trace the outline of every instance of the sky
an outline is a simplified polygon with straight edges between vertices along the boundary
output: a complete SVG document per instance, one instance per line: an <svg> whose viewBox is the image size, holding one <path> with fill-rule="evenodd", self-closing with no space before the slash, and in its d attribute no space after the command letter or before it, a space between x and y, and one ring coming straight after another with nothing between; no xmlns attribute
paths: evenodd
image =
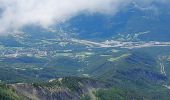
<svg viewBox="0 0 170 100"><path fill-rule="evenodd" d="M123 8L130 3L136 1L134 0L0 0L0 34L6 34L11 33L15 31L17 31L21 29L25 26L35 24L33 25L38 25L42 27L49 27L57 23L60 23L66 21L82 12L87 12L91 14L95 13L112 14L112 15L116 14L119 10ZM148 5L154 0L135 0L137 1L144 5ZM165 2L168 0L161 0L159 1Z"/></svg>

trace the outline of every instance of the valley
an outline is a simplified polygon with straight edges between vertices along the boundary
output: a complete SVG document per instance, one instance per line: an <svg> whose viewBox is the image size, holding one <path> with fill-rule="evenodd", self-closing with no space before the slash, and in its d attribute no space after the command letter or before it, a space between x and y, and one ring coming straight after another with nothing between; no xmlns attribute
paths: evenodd
<svg viewBox="0 0 170 100"><path fill-rule="evenodd" d="M109 12L105 13L105 8L101 12L97 10L101 10L103 3L101 3L100 7L94 8L90 3L90 7L97 11L92 12L85 9L71 17L68 13L63 16L56 21L52 20L53 25L50 24L53 17L44 16L49 11L46 11L46 5L41 12L43 12L43 19L47 17L47 21L37 18L27 17L20 15L22 18L16 22L12 21L13 17L2 22L1 21L1 1L0 2L0 100L80 100L170 100L170 28L169 30L170 22L170 9L169 5L164 3L166 0L161 1L157 0L145 1L134 1L129 0L129 3L125 2L120 8L120 10L109 9ZM29 19L29 25L25 24L25 19ZM57 12L50 11L49 15L57 13ZM4 34L1 28L8 26L10 28L4 28ZM35 17L38 17L38 14L34 13ZM29 15L25 9L24 13ZM36 23L31 21L37 19ZM51 25L46 25L47 22ZM114 3L119 2L115 0ZM72 12L79 12L76 10ZM61 10L64 12L66 9ZM146 2L143 5L142 2ZM8 22L10 23L2 24Z"/></svg>

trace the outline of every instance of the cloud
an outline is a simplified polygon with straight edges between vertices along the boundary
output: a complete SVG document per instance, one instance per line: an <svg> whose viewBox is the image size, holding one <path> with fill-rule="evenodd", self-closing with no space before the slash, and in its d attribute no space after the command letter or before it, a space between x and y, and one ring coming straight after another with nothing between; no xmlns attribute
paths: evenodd
<svg viewBox="0 0 170 100"><path fill-rule="evenodd" d="M86 11L90 13L98 12L101 13L116 13L118 8L121 6L122 6L127 3L125 0L78 0L0 0L0 7L2 11L1 13L0 20L0 33L3 33L12 32L16 30L18 30L27 25L35 24L43 27L47 27L57 22L59 23L65 21L81 12Z"/></svg>
<svg viewBox="0 0 170 100"><path fill-rule="evenodd" d="M81 12L98 13L115 14L121 8L131 2L136 0L0 0L0 34L7 34L7 33L22 29L24 26L33 24L38 25L42 27L48 27L55 24L55 23L59 23L63 22L80 13ZM151 3L147 1L149 0L144 0L146 4ZM162 0L165 1L167 0Z"/></svg>

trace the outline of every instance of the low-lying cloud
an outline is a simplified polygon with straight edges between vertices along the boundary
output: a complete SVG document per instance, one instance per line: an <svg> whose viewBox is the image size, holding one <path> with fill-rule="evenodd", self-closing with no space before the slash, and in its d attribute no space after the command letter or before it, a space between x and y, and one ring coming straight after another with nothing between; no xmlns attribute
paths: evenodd
<svg viewBox="0 0 170 100"><path fill-rule="evenodd" d="M120 8L135 0L0 0L0 34L5 34L19 30L25 26L34 24L37 25L44 27L48 27L56 23L64 22L65 21L81 12L98 13L104 13L115 14ZM145 3L149 3L148 0L143 0L148 2ZM165 1L167 0L162 0Z"/></svg>

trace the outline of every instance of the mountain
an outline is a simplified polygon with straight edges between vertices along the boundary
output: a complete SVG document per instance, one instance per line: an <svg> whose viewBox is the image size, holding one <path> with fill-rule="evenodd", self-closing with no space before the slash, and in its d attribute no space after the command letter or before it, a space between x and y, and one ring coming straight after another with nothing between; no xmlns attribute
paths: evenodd
<svg viewBox="0 0 170 100"><path fill-rule="evenodd" d="M145 6L137 2L133 2L117 13L108 15L96 13L92 14L86 13L82 13L62 23L46 28L34 25L24 27L23 29L7 36L1 36L0 41L0 99L5 100L25 100L29 99L52 100L58 99L59 100L88 100L90 99L105 100L169 100L170 86L170 31L169 27L170 13L170 8L168 4L154 2L149 5L151 6Z"/></svg>
<svg viewBox="0 0 170 100"><path fill-rule="evenodd" d="M3 89L7 89L3 91L8 91L10 91L2 94L1 93L0 99L7 100L23 100L21 99L28 100L71 100L93 100L98 98L99 100L103 100L103 93L108 92L113 93L112 98L123 99L127 98L130 99L135 99L139 100L140 99L142 100L142 96L130 93L131 92L126 90L115 88L113 88L110 90L107 89L111 88L111 84L91 79L85 78L67 77L65 78L61 78L53 80L51 80L48 82L44 83L40 83L36 84L37 83L31 84L21 83L5 85L1 85L1 92ZM5 87L7 88L2 88Z"/></svg>
<svg viewBox="0 0 170 100"><path fill-rule="evenodd" d="M139 34L139 39L143 40L144 41L169 41L170 31L168 27L169 25L169 20L170 16L169 11L170 9L168 5L162 4L153 3L148 7L145 8L138 3L133 2L127 7L119 12L115 15L108 15L96 14L92 15L86 14L82 14L75 17L69 21L67 26L65 30L67 30L71 32L75 32L79 34L78 37L82 38L83 39L108 39L121 36L126 36L130 35Z"/></svg>

